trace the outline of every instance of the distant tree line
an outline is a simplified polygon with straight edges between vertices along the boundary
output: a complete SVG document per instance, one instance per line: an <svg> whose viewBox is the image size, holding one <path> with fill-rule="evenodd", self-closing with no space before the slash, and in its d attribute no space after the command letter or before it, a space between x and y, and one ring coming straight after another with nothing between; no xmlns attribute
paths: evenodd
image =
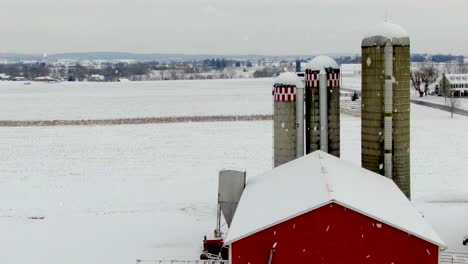
<svg viewBox="0 0 468 264"><path fill-rule="evenodd" d="M94 68L86 67L80 64L77 64L73 67L71 67L68 78L69 81L82 81L92 75L99 75L103 76L105 81L116 81L121 78L134 79L138 76L142 76L148 74L153 68L151 63L142 63L126 63L110 64L106 64L102 67L98 69Z"/></svg>
<svg viewBox="0 0 468 264"><path fill-rule="evenodd" d="M458 62L462 62L464 61L465 57L461 55L453 55L439 54L435 55L427 54L412 54L411 57L411 61L414 62L428 62L428 61L437 63Z"/></svg>
<svg viewBox="0 0 468 264"><path fill-rule="evenodd" d="M265 67L254 72L253 75L254 78L260 78L275 77L279 75L282 71L278 68L272 67Z"/></svg>
<svg viewBox="0 0 468 264"><path fill-rule="evenodd" d="M14 77L24 77L27 79L32 79L37 77L46 76L49 74L49 70L47 65L44 63L27 64L19 63L15 63L11 64L0 64L0 73L1 73Z"/></svg>
<svg viewBox="0 0 468 264"><path fill-rule="evenodd" d="M78 63L66 66L58 64L48 64L40 62L34 63L20 63L0 64L0 73L13 77L23 77L27 79L33 79L39 77L50 76L54 78L63 79L71 81L81 81L88 80L94 75L98 75L102 76L99 80L108 81L117 81L123 78L133 80L147 80L151 79L166 80L192 79L237 78L244 76L251 76L255 78L274 77L284 71L294 71L295 62L287 60L276 61L262 59L255 62L255 71L252 70L253 64L250 60L242 60L219 58L206 59L189 61L157 62L159 61L149 62L93 63L89 64ZM448 55L412 54L411 57L412 62L424 63L428 62L441 64L441 72L450 73L463 73L468 72L468 66L464 61L464 56ZM362 59L360 55L354 56L343 56L335 58L338 64L346 64L361 63ZM300 62L306 62L310 60L305 58Z"/></svg>
<svg viewBox="0 0 468 264"><path fill-rule="evenodd" d="M335 59L336 61L339 65L344 64L356 64L361 63L361 56L355 55L357 56L342 56Z"/></svg>

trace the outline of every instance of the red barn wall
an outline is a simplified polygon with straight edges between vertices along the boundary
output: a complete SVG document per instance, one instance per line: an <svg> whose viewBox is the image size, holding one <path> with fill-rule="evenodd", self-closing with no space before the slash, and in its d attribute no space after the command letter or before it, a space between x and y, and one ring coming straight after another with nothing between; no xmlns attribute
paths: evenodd
<svg viewBox="0 0 468 264"><path fill-rule="evenodd" d="M439 251L438 246L392 227L337 204L330 204L274 226L233 243L232 248L232 264L267 264L272 245L277 244L273 259L273 264L296 264L307 263L352 264L356 263L391 264L437 264Z"/></svg>

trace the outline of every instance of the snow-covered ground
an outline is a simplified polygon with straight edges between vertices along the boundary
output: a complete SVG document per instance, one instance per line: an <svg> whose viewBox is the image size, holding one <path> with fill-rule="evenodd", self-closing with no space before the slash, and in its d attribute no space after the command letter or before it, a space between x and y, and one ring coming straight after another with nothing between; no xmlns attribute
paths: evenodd
<svg viewBox="0 0 468 264"><path fill-rule="evenodd" d="M173 116L224 115L251 114L272 114L271 97L272 79L238 79L234 80L166 81L108 83L78 82L46 83L32 82L29 86L21 82L0 82L0 120L67 120L100 119Z"/></svg>
<svg viewBox="0 0 468 264"><path fill-rule="evenodd" d="M354 76L343 76L341 82L341 87L347 89L360 91L361 89L361 75L358 75Z"/></svg>
<svg viewBox="0 0 468 264"><path fill-rule="evenodd" d="M161 259L198 259L203 235L211 235L216 223L217 175L219 170L225 168L239 168L248 170L249 175L263 172L271 167L271 122L198 123L128 126L90 127L0 128L0 143L3 147L0 153L0 263L63 263L76 264L111 263L117 264L134 263L138 258ZM42 221L29 218L45 217Z"/></svg>
<svg viewBox="0 0 468 264"><path fill-rule="evenodd" d="M113 126L0 128L0 211L0 263L49 263L53 264L134 263L136 259L197 259L203 235L210 235L216 224L217 174L220 169L229 168L246 169L249 178L272 167L272 121L255 122L193 123ZM468 117L455 116L452 120L445 112L412 104L411 152L413 197L416 205L449 245L449 250L468 253L468 247L461 246L461 238L468 233L468 185L466 155L468 140L465 133ZM188 113L194 108L213 109L209 114L219 114L226 109L247 114L257 114L258 108L271 111L271 88L269 80L236 80L219 87L217 92L228 98L221 109L218 96L205 97L203 105L181 104L180 111ZM360 165L360 118L342 115L342 158ZM30 100L31 108L54 97L55 93L45 91L42 96L9 97L13 106L15 98L21 103L24 98L43 97L38 101ZM257 96L259 101L241 103L243 109L237 109L236 95L242 94L251 99L250 93ZM123 112L120 108L126 104L110 100L109 105L102 113ZM103 88L95 91L100 97L112 97L116 90ZM88 104L88 113L102 109L100 105ZM160 104L153 113L163 113L167 104ZM125 117L139 112L143 105L127 112ZM76 118L74 113L67 111L62 114L67 119ZM177 84L168 93L177 98ZM178 91L189 91L196 99L198 94L187 87ZM11 87L1 87L0 92L13 91ZM66 92L58 91L62 98L68 97ZM131 94L131 90L125 88L125 94ZM72 88L71 93L82 94ZM199 87L209 86L200 82Z"/></svg>

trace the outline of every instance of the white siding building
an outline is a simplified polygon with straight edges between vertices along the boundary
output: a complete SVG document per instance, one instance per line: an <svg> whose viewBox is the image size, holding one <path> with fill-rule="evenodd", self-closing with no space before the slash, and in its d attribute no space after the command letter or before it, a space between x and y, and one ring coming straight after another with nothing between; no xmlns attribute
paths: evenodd
<svg viewBox="0 0 468 264"><path fill-rule="evenodd" d="M450 91L455 96L468 96L468 74L444 74L440 82L440 88L439 92L441 95L445 95Z"/></svg>

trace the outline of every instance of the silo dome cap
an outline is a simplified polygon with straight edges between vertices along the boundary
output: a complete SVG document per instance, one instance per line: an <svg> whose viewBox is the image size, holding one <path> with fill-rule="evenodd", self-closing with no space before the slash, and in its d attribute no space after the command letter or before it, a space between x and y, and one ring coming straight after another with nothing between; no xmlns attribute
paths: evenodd
<svg viewBox="0 0 468 264"><path fill-rule="evenodd" d="M409 46L410 41L409 39L409 35L406 30L399 25L387 22L378 24L374 27L365 35L363 39L362 46L383 46L386 44L387 40L391 41L393 45L405 46Z"/></svg>
<svg viewBox="0 0 468 264"><path fill-rule="evenodd" d="M298 88L304 88L304 85L302 81L297 75L296 73L288 72L284 72L286 73L281 73L275 80L275 85L280 85L295 86Z"/></svg>
<svg viewBox="0 0 468 264"><path fill-rule="evenodd" d="M339 67L335 60L328 56L318 56L313 59L306 65L306 69L314 71L321 71L322 69L326 69L330 68L335 69L339 69Z"/></svg>

